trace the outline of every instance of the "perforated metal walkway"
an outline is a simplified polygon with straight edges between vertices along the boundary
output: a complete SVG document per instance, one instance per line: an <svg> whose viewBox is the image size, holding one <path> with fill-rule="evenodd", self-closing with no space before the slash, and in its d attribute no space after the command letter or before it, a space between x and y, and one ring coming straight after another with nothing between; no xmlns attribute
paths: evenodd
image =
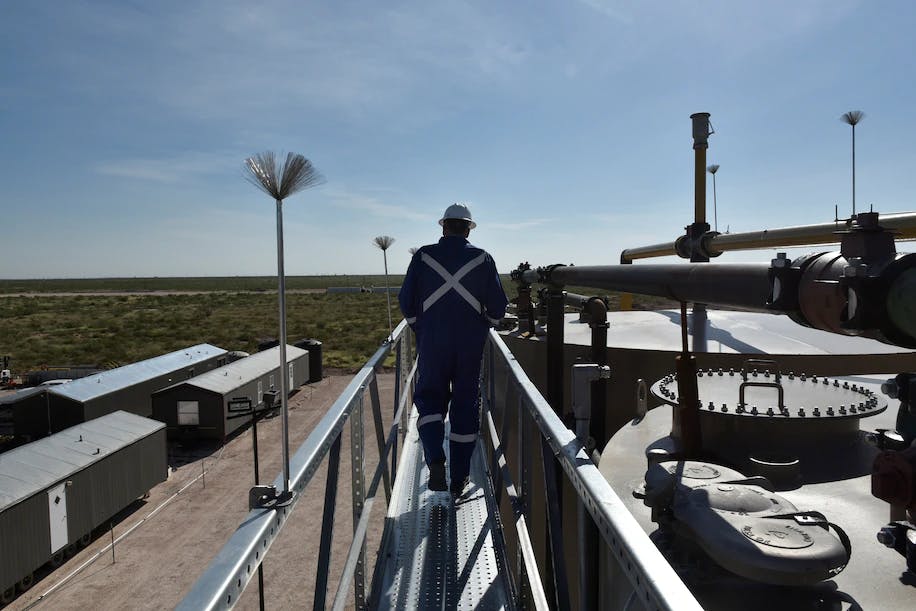
<svg viewBox="0 0 916 611"><path fill-rule="evenodd" d="M393 500L386 521L388 547L382 551L378 561L384 563L378 603L378 609L513 609L510 587L505 571L505 551L499 528L497 511L479 440L472 462L470 482L464 494L453 502L448 492L433 492L428 489L428 474L416 428L417 412L413 410L392 496Z"/></svg>

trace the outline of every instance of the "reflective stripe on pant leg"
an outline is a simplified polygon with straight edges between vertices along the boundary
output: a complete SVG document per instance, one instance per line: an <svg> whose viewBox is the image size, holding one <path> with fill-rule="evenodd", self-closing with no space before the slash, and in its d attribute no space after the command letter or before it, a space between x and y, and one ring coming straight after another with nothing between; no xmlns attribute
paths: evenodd
<svg viewBox="0 0 916 611"><path fill-rule="evenodd" d="M422 443L427 464L444 461L446 456L443 448L444 434L444 418L448 403L448 377L436 350L424 345L421 349L418 366L417 384L414 399L419 415L417 423L419 437Z"/></svg>
<svg viewBox="0 0 916 611"><path fill-rule="evenodd" d="M449 416L451 427L449 439L450 443L450 473L453 481L459 481L469 474L471 461L476 444L479 428L479 381L480 359L482 348L477 352L476 343L472 339L459 358L456 367L452 398Z"/></svg>
<svg viewBox="0 0 916 611"><path fill-rule="evenodd" d="M439 423L443 422L443 416L440 414L428 414L430 415L423 416L418 419L417 426L418 428L428 424L435 423Z"/></svg>

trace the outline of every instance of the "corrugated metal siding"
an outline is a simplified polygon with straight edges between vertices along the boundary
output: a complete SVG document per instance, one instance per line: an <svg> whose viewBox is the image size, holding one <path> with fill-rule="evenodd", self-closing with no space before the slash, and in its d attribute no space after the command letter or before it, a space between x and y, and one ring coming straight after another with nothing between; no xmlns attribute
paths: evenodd
<svg viewBox="0 0 916 611"><path fill-rule="evenodd" d="M154 433L128 446L70 478L73 484L68 490L68 528L71 541L75 541L96 527L105 523L116 514L135 500L148 492L152 487L166 479L167 467L165 428Z"/></svg>
<svg viewBox="0 0 916 611"><path fill-rule="evenodd" d="M47 417L49 397L42 393L36 393L13 404L13 411L14 433L18 436L34 439L48 435Z"/></svg>
<svg viewBox="0 0 916 611"><path fill-rule="evenodd" d="M194 433L202 437L223 439L224 433L223 428L222 411L223 399L222 395L198 388L187 383L183 383L156 393L153 397L153 417L167 424L169 435L174 437L185 427L179 427L177 420L177 401L197 401L199 405L199 417L200 425L194 428Z"/></svg>
<svg viewBox="0 0 916 611"><path fill-rule="evenodd" d="M41 491L115 452L164 427L162 423L124 412L116 412L101 418L75 426L55 435L11 450L0 455L0 511Z"/></svg>
<svg viewBox="0 0 916 611"><path fill-rule="evenodd" d="M44 401L25 400L16 405L14 413L14 425L16 435L33 439L39 439L47 435L49 428L47 416L50 409L50 431L57 432L86 421L120 410L148 417L152 414L151 394L161 389L213 369L221 359L225 358L226 352L207 343L178 352L193 352L195 361L191 362L187 357L170 359L175 353L134 364L141 365L157 361L155 368L151 366L130 370L129 375L116 373L134 366L130 365L54 387L48 394L49 409L44 405ZM94 394L85 388L80 388L78 393L71 390L73 384L84 386L92 383L99 387ZM176 368L162 371L169 363ZM119 389L112 390L117 382Z"/></svg>
<svg viewBox="0 0 916 611"><path fill-rule="evenodd" d="M17 582L24 576L38 568L50 558L50 534L47 496L41 493L0 513L0 546L3 550L0 554L0 590L6 589Z"/></svg>
<svg viewBox="0 0 916 611"><path fill-rule="evenodd" d="M181 370L194 367L198 364L215 359L226 354L225 350L209 344L201 344L194 346L76 380L64 385L52 387L51 393L77 401L85 402L113 392L122 390L148 380Z"/></svg>
<svg viewBox="0 0 916 611"><path fill-rule="evenodd" d="M270 376L275 376L275 390L279 385L279 347L257 354L156 392L153 396L153 417L168 424L170 437L179 434L182 428L177 425L177 401L198 401L200 425L195 429L188 429L201 438L212 438L223 440L234 431L248 424L249 420L245 418L228 419L227 400L238 397L249 397L253 405L257 405L257 387L260 380L264 392L270 390ZM293 391L309 379L309 356L307 351L289 346L288 363L294 366L293 379L289 388ZM257 359L243 368L234 366L252 359Z"/></svg>
<svg viewBox="0 0 916 611"><path fill-rule="evenodd" d="M68 542L72 543L102 524L167 477L167 461L165 427L160 423L124 412L116 412L92 422L83 424L48 438L14 449L0 457L0 540L2 547L0 558L0 590L8 587L46 562L50 555L47 490L64 481L72 482L67 488Z"/></svg>

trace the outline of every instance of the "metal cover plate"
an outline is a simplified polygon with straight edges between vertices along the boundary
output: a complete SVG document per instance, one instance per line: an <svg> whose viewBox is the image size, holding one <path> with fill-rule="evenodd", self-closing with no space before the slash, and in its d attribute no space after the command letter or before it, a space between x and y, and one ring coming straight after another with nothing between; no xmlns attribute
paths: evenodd
<svg viewBox="0 0 916 611"><path fill-rule="evenodd" d="M729 416L821 420L867 417L884 411L887 406L887 399L862 385L827 377L792 373L776 375L768 370L753 370L746 373L732 369L700 370L696 373L701 410ZM660 400L673 405L678 405L677 375L671 374L652 385L651 391Z"/></svg>
<svg viewBox="0 0 916 611"><path fill-rule="evenodd" d="M747 525L742 528L742 533L748 538L758 543L773 547L788 549L801 549L813 545L813 539L799 528L788 524L768 525L765 529L755 525Z"/></svg>

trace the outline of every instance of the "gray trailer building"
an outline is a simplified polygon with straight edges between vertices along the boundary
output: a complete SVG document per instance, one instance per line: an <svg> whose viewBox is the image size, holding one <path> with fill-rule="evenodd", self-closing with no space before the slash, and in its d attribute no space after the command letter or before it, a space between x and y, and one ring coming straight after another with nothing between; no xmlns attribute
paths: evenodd
<svg viewBox="0 0 916 611"><path fill-rule="evenodd" d="M166 430L162 423L123 411L117 411L45 438L13 449L0 455L0 540L2 547L0 558L0 601L5 602L16 593L14 588L26 589L31 583L33 572L50 560L60 560L68 546L89 543L93 530L167 478Z"/></svg>
<svg viewBox="0 0 916 611"><path fill-rule="evenodd" d="M279 374L279 346L255 354L161 390L153 394L153 418L166 423L169 436L187 436L223 440L234 431L248 423L248 418L230 418L228 403L231 398L248 397L255 408L263 404L265 392L278 390L280 385ZM287 354L289 385L291 391L309 380L309 352L287 344Z"/></svg>
<svg viewBox="0 0 916 611"><path fill-rule="evenodd" d="M31 441L66 428L118 410L122 410L148 417L152 414L151 394L177 382L223 365L227 362L227 351L209 344L201 344L48 388L47 394L18 402L14 408L14 429L17 436Z"/></svg>

